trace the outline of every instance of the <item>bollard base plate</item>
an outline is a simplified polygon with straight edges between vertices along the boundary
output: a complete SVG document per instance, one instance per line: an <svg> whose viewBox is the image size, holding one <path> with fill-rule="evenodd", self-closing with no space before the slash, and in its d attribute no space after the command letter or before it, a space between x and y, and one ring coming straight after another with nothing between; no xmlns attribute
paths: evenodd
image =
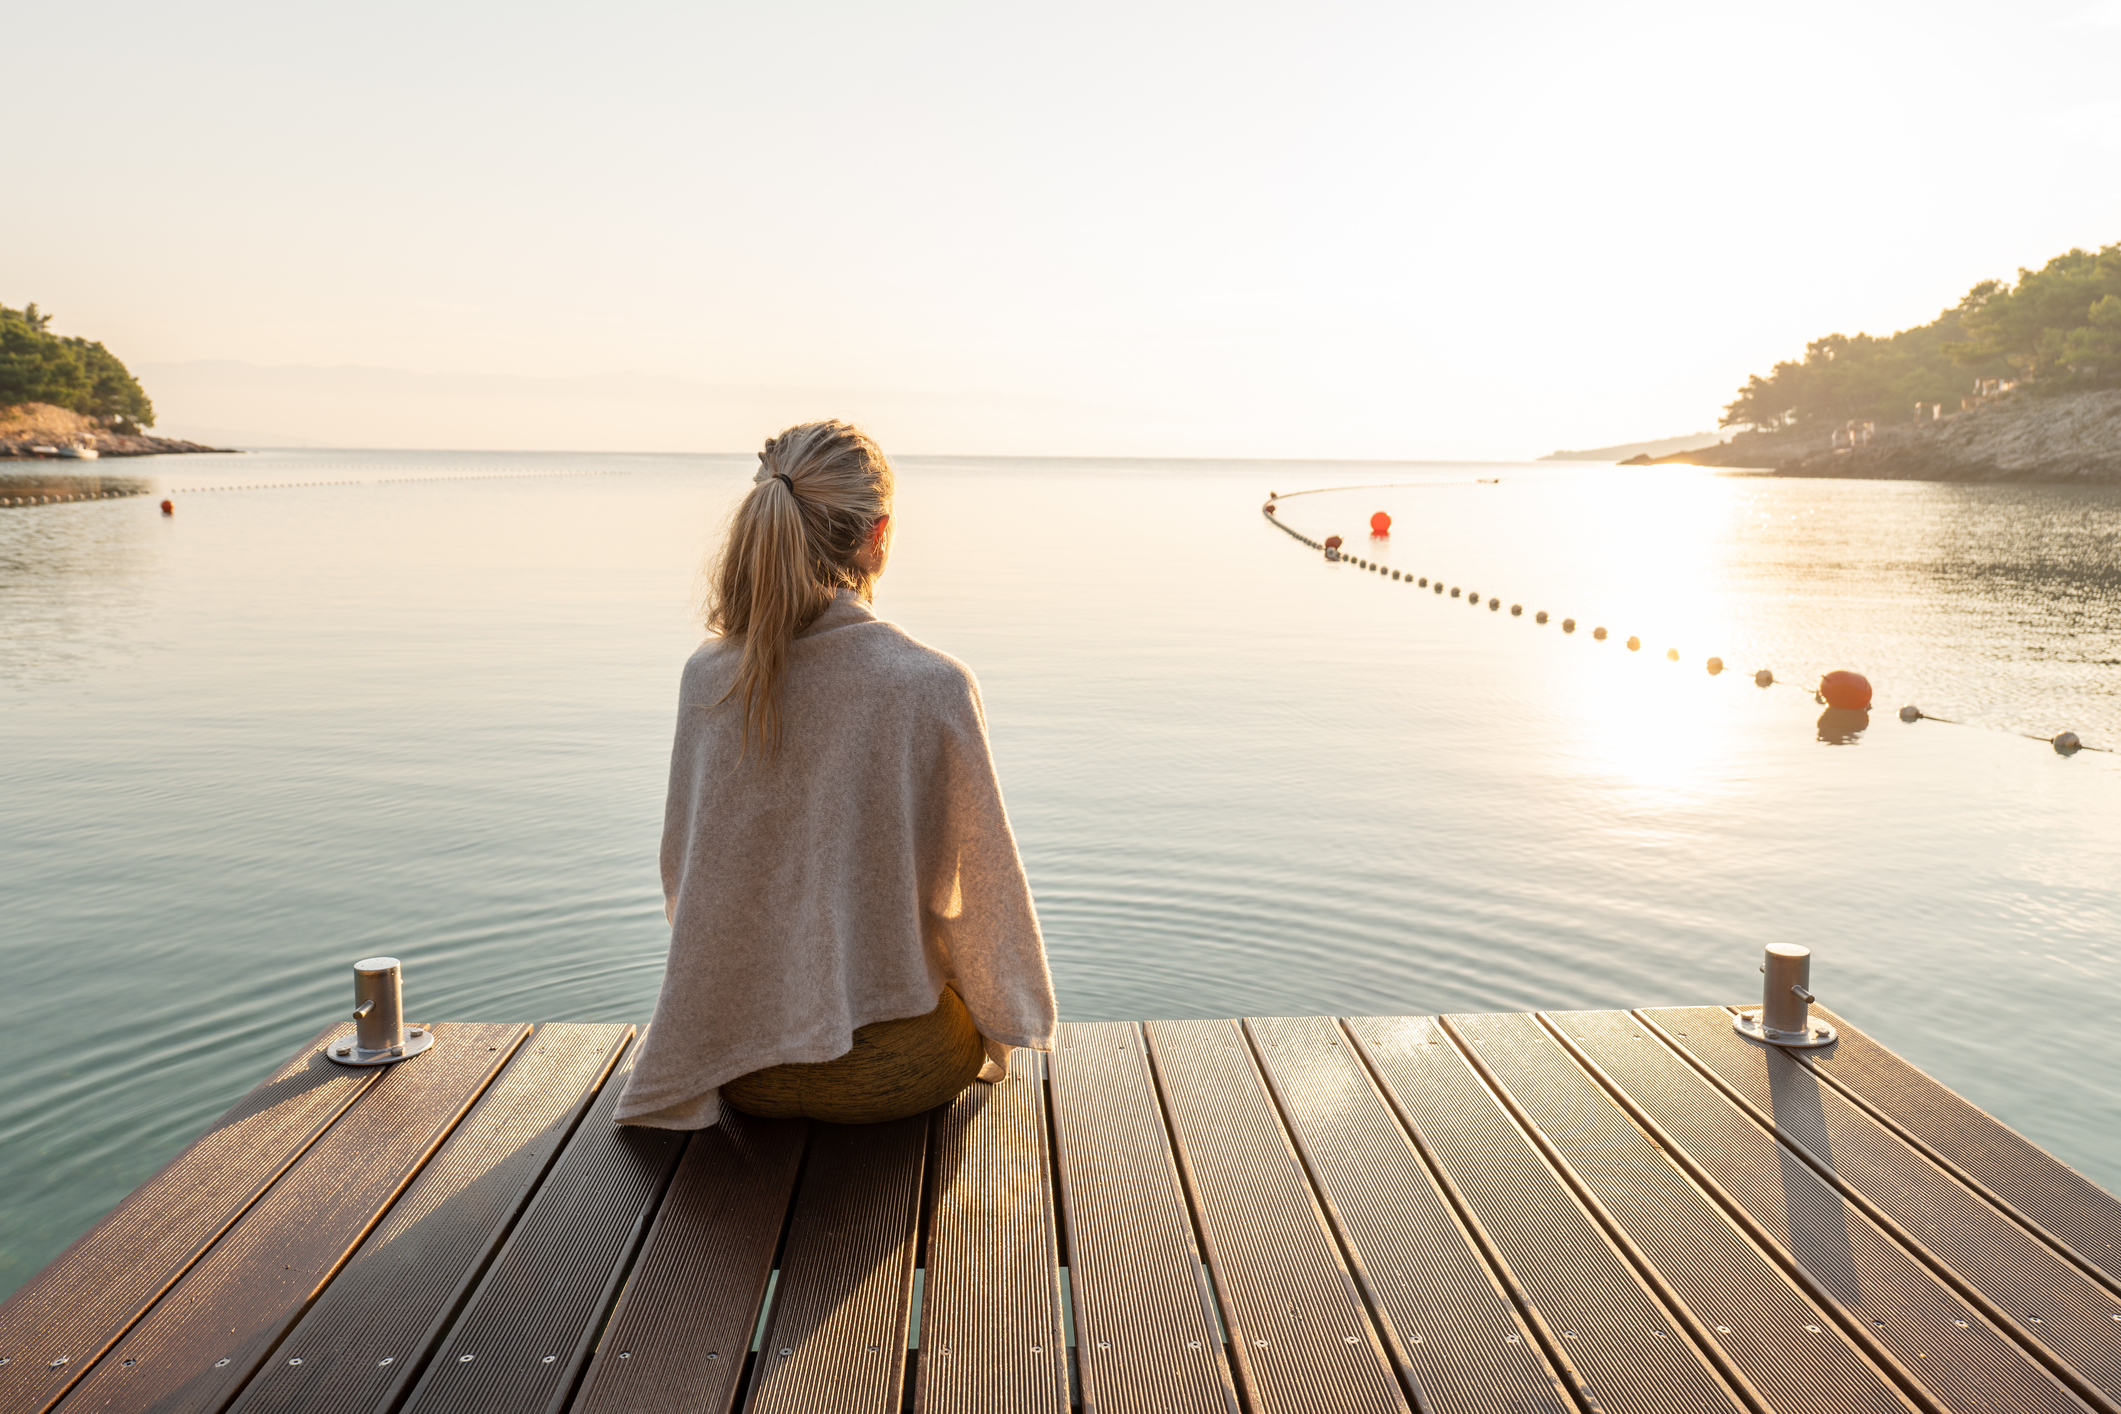
<svg viewBox="0 0 2121 1414"><path fill-rule="evenodd" d="M407 1027L405 1033L405 1043L399 1047L367 1051L358 1045L357 1034L336 1038L325 1051L326 1058L340 1065L365 1066L391 1064L420 1054L433 1046L435 1039L429 1027Z"/></svg>
<svg viewBox="0 0 2121 1414"><path fill-rule="evenodd" d="M1815 1048L1833 1044L1838 1038L1834 1027L1812 1020L1803 1032L1787 1032L1769 1029L1763 1025L1759 1014L1741 1012L1733 1017L1733 1026L1738 1033L1756 1041L1788 1048Z"/></svg>

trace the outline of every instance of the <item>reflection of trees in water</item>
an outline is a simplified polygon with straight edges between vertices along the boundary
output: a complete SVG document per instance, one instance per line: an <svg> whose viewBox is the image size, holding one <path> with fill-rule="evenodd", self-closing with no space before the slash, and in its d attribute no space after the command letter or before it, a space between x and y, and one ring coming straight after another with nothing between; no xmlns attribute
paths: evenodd
<svg viewBox="0 0 2121 1414"><path fill-rule="evenodd" d="M1926 525L1930 551L1918 582L1948 613L1956 630L1936 646L1948 656L1939 665L1960 675L1981 674L1961 688L1958 712L1972 721L2045 735L2066 727L2103 737L2114 733L2115 680L2111 670L2121 664L2121 487L2005 486L1937 486L1938 507Z"/></svg>
<svg viewBox="0 0 2121 1414"><path fill-rule="evenodd" d="M74 678L93 660L132 642L157 546L158 517L143 514L132 498L152 490L141 477L45 475L41 469L34 475L0 473L0 499L123 490L126 499L0 508L0 682L29 684Z"/></svg>
<svg viewBox="0 0 2121 1414"><path fill-rule="evenodd" d="M2121 488L2009 487L1954 487L1953 505L1937 520L1937 555L1931 571L1940 582L1955 589L1973 588L1984 595L2034 595L2056 600L2077 600L2112 607L2121 596Z"/></svg>

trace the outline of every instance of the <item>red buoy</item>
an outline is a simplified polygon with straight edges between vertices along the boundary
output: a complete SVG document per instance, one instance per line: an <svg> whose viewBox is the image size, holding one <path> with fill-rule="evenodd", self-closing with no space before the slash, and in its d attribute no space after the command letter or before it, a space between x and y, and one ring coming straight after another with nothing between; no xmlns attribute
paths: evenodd
<svg viewBox="0 0 2121 1414"><path fill-rule="evenodd" d="M1371 532L1375 536L1388 536L1390 531L1391 519L1388 513L1381 510L1374 513L1370 519Z"/></svg>
<svg viewBox="0 0 2121 1414"><path fill-rule="evenodd" d="M1324 543L1326 548L1330 550L1338 550L1343 543L1343 538L1337 535L1333 535L1328 537Z"/></svg>
<svg viewBox="0 0 2121 1414"><path fill-rule="evenodd" d="M165 515L172 515L174 509L172 500L165 499L160 504L161 513Z"/></svg>
<svg viewBox="0 0 2121 1414"><path fill-rule="evenodd" d="M1850 671L1838 670L1827 674L1821 680L1818 693L1830 707L1850 711L1864 711L1870 707L1872 700L1872 686L1864 676Z"/></svg>

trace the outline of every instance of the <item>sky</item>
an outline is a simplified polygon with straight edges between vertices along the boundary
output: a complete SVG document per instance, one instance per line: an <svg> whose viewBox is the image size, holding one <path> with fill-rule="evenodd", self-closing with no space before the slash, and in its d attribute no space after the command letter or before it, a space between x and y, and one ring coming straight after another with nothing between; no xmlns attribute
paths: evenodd
<svg viewBox="0 0 2121 1414"><path fill-rule="evenodd" d="M894 451L961 454L1509 458L1704 430L1745 379L1829 331L1885 333L1929 320L1977 281L2121 238L2121 0L1882 3L1244 3L779 0L763 3L142 3L18 6L8 19L9 201L0 229L0 303L38 302L61 331L102 339L143 377L167 433L242 444L739 451L800 417L854 416Z"/></svg>

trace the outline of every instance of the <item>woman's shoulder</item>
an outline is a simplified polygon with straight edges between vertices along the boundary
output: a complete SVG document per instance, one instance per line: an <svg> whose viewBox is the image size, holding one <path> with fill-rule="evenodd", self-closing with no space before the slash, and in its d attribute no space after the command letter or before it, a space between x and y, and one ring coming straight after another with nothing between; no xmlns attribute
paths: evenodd
<svg viewBox="0 0 2121 1414"><path fill-rule="evenodd" d="M858 663L861 668L905 689L924 694L953 697L977 696L977 681L970 667L951 655L920 640L889 620L875 619L835 635L851 666Z"/></svg>
<svg viewBox="0 0 2121 1414"><path fill-rule="evenodd" d="M791 642L788 684L800 691L806 686L830 692L858 683L865 690L924 705L969 704L978 711L979 689L974 671L953 656L918 639L897 624L865 612L859 615L834 615ZM725 690L742 659L739 640L711 635L689 657L682 673L688 696Z"/></svg>

